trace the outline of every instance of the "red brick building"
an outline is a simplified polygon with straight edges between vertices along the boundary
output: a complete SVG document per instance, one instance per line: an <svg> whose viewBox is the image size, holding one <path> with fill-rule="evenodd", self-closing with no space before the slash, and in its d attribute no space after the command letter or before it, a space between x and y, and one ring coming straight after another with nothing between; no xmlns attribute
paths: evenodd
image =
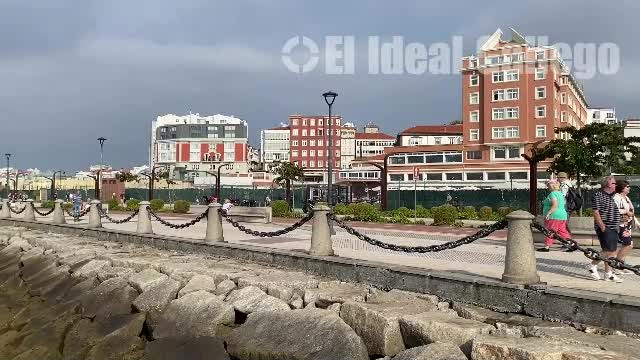
<svg viewBox="0 0 640 360"><path fill-rule="evenodd" d="M290 138L290 146L291 152L290 161L302 167L305 172L305 182L326 182L326 177L328 162L328 135L329 127L328 116L291 115L289 118ZM341 116L332 116L332 122L333 160L334 182L340 169L341 149L341 132L343 126Z"/></svg>

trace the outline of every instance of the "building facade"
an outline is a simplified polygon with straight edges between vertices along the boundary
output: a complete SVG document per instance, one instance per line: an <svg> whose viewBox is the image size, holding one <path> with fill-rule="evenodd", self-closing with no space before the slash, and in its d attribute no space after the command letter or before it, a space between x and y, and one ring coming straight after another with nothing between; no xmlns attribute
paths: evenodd
<svg viewBox="0 0 640 360"><path fill-rule="evenodd" d="M587 124L596 123L613 124L617 124L620 122L616 116L615 108L587 108Z"/></svg>
<svg viewBox="0 0 640 360"><path fill-rule="evenodd" d="M435 145L462 144L462 136L463 132L462 125L430 125L426 126L416 126L405 130L398 134L397 141L397 146L410 146Z"/></svg>
<svg viewBox="0 0 640 360"><path fill-rule="evenodd" d="M260 161L263 165L264 171L269 171L279 162L288 162L290 159L290 131L289 126L283 125L282 126L263 130L261 132L261 138Z"/></svg>
<svg viewBox="0 0 640 360"><path fill-rule="evenodd" d="M341 168L345 169L350 167L351 163L356 157L356 128L354 124L346 122L343 125L341 132L341 153L340 160Z"/></svg>
<svg viewBox="0 0 640 360"><path fill-rule="evenodd" d="M316 116L292 115L289 117L290 137L290 146L291 152L290 157L290 161L303 168L305 173L305 182L327 183L327 179L329 140L329 120L327 116ZM341 116L332 116L331 122L333 159L333 175L334 181L341 166L341 143L343 125Z"/></svg>
<svg viewBox="0 0 640 360"><path fill-rule="evenodd" d="M222 115L202 116L195 114L180 116L171 114L160 116L152 124L152 165L164 166L172 171L173 178L182 179L209 175L205 172L214 172L223 164L232 164L221 169L221 173L247 173L249 169L248 148L248 126L246 121L234 117Z"/></svg>

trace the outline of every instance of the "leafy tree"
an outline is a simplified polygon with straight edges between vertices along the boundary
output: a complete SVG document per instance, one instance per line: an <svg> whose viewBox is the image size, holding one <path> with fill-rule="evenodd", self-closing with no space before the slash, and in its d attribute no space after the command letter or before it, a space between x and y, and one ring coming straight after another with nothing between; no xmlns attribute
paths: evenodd
<svg viewBox="0 0 640 360"><path fill-rule="evenodd" d="M293 207L291 196L291 181L299 181L303 179L304 173L302 168L295 164L290 162L281 162L272 169L272 173L277 176L274 180L278 185L285 187L285 198L290 207Z"/></svg>
<svg viewBox="0 0 640 360"><path fill-rule="evenodd" d="M129 171L124 171L122 170L116 174L116 179L121 182L131 182L135 181L138 182L139 180L139 176L134 174Z"/></svg>

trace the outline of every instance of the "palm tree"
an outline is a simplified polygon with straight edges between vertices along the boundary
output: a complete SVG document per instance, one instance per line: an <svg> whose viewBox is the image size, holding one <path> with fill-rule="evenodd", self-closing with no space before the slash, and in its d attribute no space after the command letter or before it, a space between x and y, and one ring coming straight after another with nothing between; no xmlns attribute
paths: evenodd
<svg viewBox="0 0 640 360"><path fill-rule="evenodd" d="M304 173L302 168L295 164L290 162L281 162L272 169L272 173L278 176L273 180L279 185L285 187L285 198L290 207L294 206L293 205L291 199L291 181L299 181L303 179Z"/></svg>

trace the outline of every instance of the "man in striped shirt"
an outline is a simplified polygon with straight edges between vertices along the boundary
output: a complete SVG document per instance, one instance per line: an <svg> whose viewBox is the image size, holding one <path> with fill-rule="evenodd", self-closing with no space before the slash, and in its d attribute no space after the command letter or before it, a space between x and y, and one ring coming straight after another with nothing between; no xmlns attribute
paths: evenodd
<svg viewBox="0 0 640 360"><path fill-rule="evenodd" d="M602 250L602 256L608 258L617 256L617 245L619 238L619 234L620 214L613 198L615 192L616 180L614 176L606 176L601 183L601 189L593 194L592 201L592 207L594 215L594 225ZM618 283L623 281L613 274L611 267L605 262L605 280L614 281ZM594 260L588 267L592 278L595 280L600 280L600 276L598 272L597 266L600 261Z"/></svg>

